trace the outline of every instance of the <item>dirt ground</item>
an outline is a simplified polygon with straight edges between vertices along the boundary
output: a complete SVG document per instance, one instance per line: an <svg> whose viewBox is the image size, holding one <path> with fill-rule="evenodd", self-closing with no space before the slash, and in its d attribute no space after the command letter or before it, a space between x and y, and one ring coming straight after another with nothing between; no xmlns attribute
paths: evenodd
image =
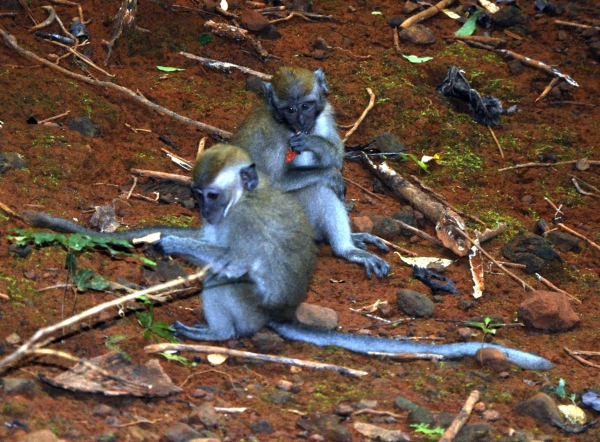
<svg viewBox="0 0 600 442"><path fill-rule="evenodd" d="M580 84L577 88L562 81L544 98L536 100L553 78L541 70L527 66L516 76L502 55L445 39L461 26L442 12L422 23L435 33L435 43L426 46L400 41L403 54L434 58L414 65L395 51L390 17L403 16L404 1L315 1L311 11L333 19L308 21L296 16L274 25L282 36L275 40L254 35L272 57L262 62L251 44L216 36L206 42L206 20L233 24L232 19L201 11L201 1L145 1L138 6L136 25L145 30L126 31L119 37L106 67L103 43L111 38L121 1L81 0L80 4L91 36L91 59L114 78L89 67L89 75L125 87L178 114L232 132L260 98L245 89L247 74L213 70L180 55L181 51L241 65L271 75L279 66L292 65L325 71L342 136L368 106L367 87L375 93L375 105L345 146L364 145L380 132L392 132L415 157L439 155L425 173L413 160L389 163L405 177L415 175L456 207L492 226L501 221L508 223L508 231L483 246L493 256L501 260L501 248L520 230L534 231L540 217L550 222L556 212L544 198L561 207L565 224L598 244L600 240L599 198L578 193L570 175L600 188L597 148L600 142L599 79L598 32L554 24L556 19L599 26L600 7L594 0L560 1L564 11L558 18L536 10L533 1L518 1L529 22L511 27L508 35L500 25L475 31L508 40L506 48L554 66ZM500 440L512 429L530 431L533 437L551 436L552 440L600 441L600 426L576 436L516 412L516 404L564 378L568 397L598 387L598 368L586 367L565 354L564 349L599 351L600 253L582 240L580 253L560 253L564 263L543 276L581 301L572 305L582 320L576 328L559 334L517 327L499 328L493 342L539 354L557 365L549 372L533 372L514 367L503 377L473 360L401 362L286 341L279 352L282 356L325 362L369 371L363 378L235 358L213 368L202 354L194 367L144 352L150 341L132 311L121 319L115 307L55 333L47 347L87 359L107 353L111 336L125 335L117 346L139 364L155 357L182 393L163 398L107 397L101 394L71 392L41 383L37 375L57 376L75 363L53 356L28 357L3 370L2 377L35 380L35 387L2 397L0 440L19 440L35 430L50 429L57 437L72 440L167 440L166 431L182 421L201 431L208 429L221 440L284 441L326 433L323 429L302 429L297 423L303 414L333 415L340 403L356 407L368 400L372 408L401 416L393 418L366 413L339 420L354 440L368 440L354 429L354 422L365 422L405 432L413 440L429 440L409 426L406 413L393 404L400 395L433 412L457 413L471 391L478 388L486 408L499 412L484 440ZM186 174L161 149L193 161L200 138L207 136L207 147L218 142L212 134L164 115L114 89L88 84L0 44L0 153L19 153L27 166L0 174L0 202L16 212L33 208L86 223L92 206L115 205L119 221L126 227L161 224L198 225L197 209L118 196L132 187L131 168ZM351 311L383 300L392 306L392 319L406 317L396 305L396 294L402 287L432 295L395 253L383 255L393 268L388 278L367 280L363 268L332 256L329 247L323 245L307 301L336 310L342 330L355 332L366 327L374 334L443 338L446 343L458 341L456 320L497 315L506 323L516 322L516 307L530 295L516 281L487 266L484 297L474 301L468 260L424 240L398 234L386 238L422 256L436 256L457 260L444 274L453 280L462 295L444 295L432 315L390 327ZM114 293L90 290L77 294L63 288L43 289L66 282L65 247L36 247L24 258L9 252L8 231L25 226L14 217L0 211L0 349L6 357L38 330L114 297ZM487 127L472 121L468 107L435 91L454 64L482 95L495 95L506 108L517 104L517 113L502 118L494 132L505 154L503 159ZM33 35L31 21L17 0L1 0L0 28L15 37L20 47L52 62L67 50ZM112 281L127 281L144 286L150 283L138 259L88 250L76 253L77 263ZM386 189L381 200L349 183L347 198L355 204L350 216L393 215L406 203ZM154 308L155 321L193 323L201 310L197 288ZM191 407L206 403L216 407L246 407L246 412L218 414L217 426L194 425ZM25 1L39 24L49 15L42 8L50 3L67 27L78 8L57 2ZM559 162L588 158L597 162L579 171L573 163L498 171L514 165L540 161L540 154L553 154ZM343 176L372 191L374 178L359 161L346 160ZM102 130L99 136L88 137L67 128L69 121L86 116ZM70 57L60 60L60 67L83 76L88 74ZM56 125L28 124L29 117L42 120L69 111ZM259 351L251 339L221 345L249 351ZM282 379L294 384L283 402L276 387ZM513 268L530 286L546 289L534 276ZM316 52L313 45L319 36L335 49ZM184 71L163 73L156 66L178 67ZM241 3L230 11L238 16L249 7ZM159 141L160 134L177 144L178 150ZM273 431L261 432L260 420L267 420ZM481 413L473 413L470 423L485 422ZM138 186L134 192L153 198L153 193ZM56 22L42 31L60 33ZM435 235L433 223L427 222L423 230ZM484 339L480 331L473 328L474 340ZM597 418L599 413L587 408L588 418ZM348 440L336 433L326 440ZM468 221L470 232L481 225ZM181 353L191 361L195 354Z"/></svg>

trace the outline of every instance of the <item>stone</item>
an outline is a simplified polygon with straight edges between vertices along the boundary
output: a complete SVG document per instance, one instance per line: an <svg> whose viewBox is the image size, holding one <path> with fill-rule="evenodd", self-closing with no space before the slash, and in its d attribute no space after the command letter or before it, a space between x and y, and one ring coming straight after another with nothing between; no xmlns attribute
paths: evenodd
<svg viewBox="0 0 600 442"><path fill-rule="evenodd" d="M407 418L407 422L409 425L418 424L426 424L432 427L434 422L434 417L433 413L424 407L419 406L415 409L409 411Z"/></svg>
<svg viewBox="0 0 600 442"><path fill-rule="evenodd" d="M571 251L575 253L581 253L581 248L579 238L567 232L559 231L552 231L545 236L545 239L551 243L559 250L564 253Z"/></svg>
<svg viewBox="0 0 600 442"><path fill-rule="evenodd" d="M284 349L284 340L279 336L273 333L256 333L251 339L254 345L259 352L266 353L271 353L276 354L281 353Z"/></svg>
<svg viewBox="0 0 600 442"><path fill-rule="evenodd" d="M481 441L488 440L489 435L491 428L489 424L485 423L476 423L474 424L468 424L463 427L458 433L453 440L453 442L464 442Z"/></svg>
<svg viewBox="0 0 600 442"><path fill-rule="evenodd" d="M260 420L258 421L253 423L250 427L250 431L255 434L272 434L274 431L272 426L268 421L264 420Z"/></svg>
<svg viewBox="0 0 600 442"><path fill-rule="evenodd" d="M292 395L287 391L279 390L275 390L267 395L268 400L272 403L278 405L282 405L286 404L290 402L292 398Z"/></svg>
<svg viewBox="0 0 600 442"><path fill-rule="evenodd" d="M353 231L363 233L372 233L374 224L372 220L369 216L359 216L351 218L351 227Z"/></svg>
<svg viewBox="0 0 600 442"><path fill-rule="evenodd" d="M500 414L498 411L494 410L487 410L483 412L482 416L484 420L492 422L497 421L500 419Z"/></svg>
<svg viewBox="0 0 600 442"><path fill-rule="evenodd" d="M397 299L398 307L407 314L411 316L422 317L428 317L432 315L434 311L434 304L426 295L407 289L402 289L397 292Z"/></svg>
<svg viewBox="0 0 600 442"><path fill-rule="evenodd" d="M249 9L244 9L240 17L240 23L242 27L249 30L253 32L260 32L265 30L270 24L267 18L257 11Z"/></svg>
<svg viewBox="0 0 600 442"><path fill-rule="evenodd" d="M517 310L518 319L528 327L554 332L567 331L579 324L580 318L573 309L567 296L561 293L541 290L537 290L524 301L519 306Z"/></svg>
<svg viewBox="0 0 600 442"><path fill-rule="evenodd" d="M495 13L492 17L492 23L497 26L503 28L508 28L517 25L527 25L530 19L520 8L513 6L506 6L501 7L499 11Z"/></svg>
<svg viewBox="0 0 600 442"><path fill-rule="evenodd" d="M436 41L435 35L432 30L420 24L416 24L400 31L399 32L399 36L402 41L407 41L414 44L421 45L433 45Z"/></svg>
<svg viewBox="0 0 600 442"><path fill-rule="evenodd" d="M218 424L218 416L217 412L214 407L210 404L205 402L199 406L194 409L188 420L191 425L202 425L206 428L215 428Z"/></svg>
<svg viewBox="0 0 600 442"><path fill-rule="evenodd" d="M308 303L301 303L296 312L296 319L301 323L308 326L320 328L328 330L333 330L337 327L338 321L338 314L332 309Z"/></svg>
<svg viewBox="0 0 600 442"><path fill-rule="evenodd" d="M521 75L524 71L524 67L520 61L518 60L509 60L507 63L508 66L512 76L516 76Z"/></svg>
<svg viewBox="0 0 600 442"><path fill-rule="evenodd" d="M410 411L418 408L420 406L419 405L406 399L403 397L397 397L394 401L394 406L404 411Z"/></svg>
<svg viewBox="0 0 600 442"><path fill-rule="evenodd" d="M480 349L476 352L475 358L481 365L485 366L489 366L495 371L493 372L499 373L510 369L510 365L504 353L498 349L489 347L485 347Z"/></svg>
<svg viewBox="0 0 600 442"><path fill-rule="evenodd" d="M36 431L25 436L19 439L19 442L59 442L59 439L48 429Z"/></svg>
<svg viewBox="0 0 600 442"><path fill-rule="evenodd" d="M372 233L377 236L385 238L390 237L396 235L400 233L401 229L398 223L392 218L384 216L375 216L374 214L371 218L373 222L373 226Z"/></svg>
<svg viewBox="0 0 600 442"><path fill-rule="evenodd" d="M2 395L4 396L21 395L30 396L34 392L36 385L34 381L30 379L12 378L2 378L0 380Z"/></svg>
<svg viewBox="0 0 600 442"><path fill-rule="evenodd" d="M554 423L552 422L564 423L565 419L559 410L557 405L553 398L545 393L541 392L532 397L519 402L516 406L517 413L533 417L537 422Z"/></svg>
<svg viewBox="0 0 600 442"><path fill-rule="evenodd" d="M0 175L1 175L10 170L23 169L27 168L28 166L27 160L21 154L14 152L5 152L0 155Z"/></svg>
<svg viewBox="0 0 600 442"><path fill-rule="evenodd" d="M502 254L507 260L525 265L524 271L529 274L537 273L552 263L559 263L563 261L547 240L542 237L527 231L521 231L506 244L502 249Z"/></svg>
<svg viewBox="0 0 600 442"><path fill-rule="evenodd" d="M87 137L93 138L101 135L101 129L100 125L95 124L87 117L73 118L68 124L68 129L74 131L78 132Z"/></svg>
<svg viewBox="0 0 600 442"><path fill-rule="evenodd" d="M192 428L188 425L183 423L177 423L166 430L164 434L164 438L170 442L187 442L193 439L201 438L203 435Z"/></svg>
<svg viewBox="0 0 600 442"><path fill-rule="evenodd" d="M330 54L329 55L329 51L319 50L321 49L315 49L313 53L313 57L317 60L323 60L329 58Z"/></svg>

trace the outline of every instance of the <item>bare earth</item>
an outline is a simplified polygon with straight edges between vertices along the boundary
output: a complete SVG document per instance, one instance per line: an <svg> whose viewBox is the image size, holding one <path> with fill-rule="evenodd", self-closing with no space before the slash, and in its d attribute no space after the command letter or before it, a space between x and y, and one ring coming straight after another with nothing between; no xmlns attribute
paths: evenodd
<svg viewBox="0 0 600 442"><path fill-rule="evenodd" d="M544 62L576 80L580 87L559 86L544 99L534 101L553 78L530 66L514 77L501 55L443 39L461 26L443 13L422 23L435 33L436 43L426 47L400 41L403 54L434 57L426 63L412 64L394 50L393 31L386 20L401 15L404 2L385 0L378 2L315 1L311 12L332 16L333 20L308 22L297 17L276 24L281 39L260 39L265 50L276 57L261 62L251 44L218 37L206 44L199 42L205 21L229 22L222 16L173 8L174 1L140 3L136 24L150 32L123 32L105 69L114 79L90 68L93 77L121 85L181 115L232 132L260 98L245 89L247 74L212 70L180 55L180 51L239 64L271 75L283 64L325 70L339 126L353 125L368 103L367 87L373 90L377 103L345 146L365 144L379 132L392 132L416 157L440 155L426 173L412 161L390 163L405 177L415 175L457 207L493 226L500 220L509 223L507 232L483 246L492 256L501 259L501 248L520 230L534 231L540 217L550 222L555 213L544 197L563 207L565 224L599 244L600 240L600 198L577 193L569 174L600 188L600 168L596 164L581 172L572 164L498 171L512 165L539 161L539 153L554 153L559 161L598 160L600 68L590 48L593 41L576 28L556 26L555 19L599 25L600 9L594 0L563 2L566 12L557 18L534 10L533 1L520 1L529 23L513 30L522 40L505 35L500 27L490 28L491 35L508 39L508 49ZM68 329L47 347L87 359L109 352L106 343L109 336L126 335L119 345L137 364L156 357L176 386L184 384L182 393L165 398L114 398L53 388L37 379L37 374L59 375L75 363L50 356L23 359L0 374L4 377L36 380L36 388L1 398L0 421L25 423L29 432L48 428L60 438L86 441L114 435L119 441L166 440L165 431L181 421L205 431L203 424L192 425L190 406L247 407L242 413L219 413L218 426L209 429L221 440L285 441L321 432L296 426L301 414L320 412L332 415L339 404L357 405L362 399L377 401L375 409L402 415L391 423L371 413L340 421L356 440L367 440L354 429L354 422L368 422L407 433L413 440L428 440L408 425L405 412L393 406L400 395L434 412L457 413L471 391L478 388L486 408L499 412L487 440L500 440L512 428L559 440L600 441L600 426L575 436L515 412L516 404L564 378L568 395L598 388L598 368L585 367L564 353L563 348L599 351L600 252L581 241L581 253L560 253L564 263L544 277L583 302L572 305L582 320L571 332L549 333L517 327L500 328L493 341L548 357L557 367L544 374L513 367L505 379L473 360L398 362L294 342L283 343L280 355L367 370L371 374L358 380L341 374L231 358L223 365L211 367L203 354L194 368L143 351L153 341L142 337L143 329L132 312L120 319L116 307ZM131 168L186 174L160 150L164 147L193 162L199 140L208 135L207 147L217 143L208 133L158 113L115 90L91 85L49 68L0 43L0 153L20 153L28 167L0 174L0 202L17 212L31 208L87 223L90 207L114 203L123 226L198 223L196 209L135 199L119 200L120 188L128 190L133 182ZM462 296L445 295L431 316L389 327L349 310L388 300L395 318L406 317L396 306L396 294L402 287L432 295L395 253L386 254L393 271L385 280L368 280L362 268L332 256L329 247L322 246L308 301L336 310L342 330L353 331L376 324L369 332L377 334L444 338L444 342L457 342L456 323L439 321L498 315L507 323L515 322L517 306L530 295L517 282L487 267L484 297L471 303L472 281L467 259L424 241L399 234L386 238L421 255L457 259L444 275L453 280ZM36 247L24 259L8 252L10 229L26 227L18 220L0 211L0 338L6 356L18 347L5 340L15 332L25 342L40 328L115 297L108 293L89 290L76 295L65 289L39 290L66 282L64 247ZM435 92L451 64L460 67L473 88L501 99L505 108L517 104L517 113L504 117L494 130L505 155L503 159L487 128L473 121L465 105ZM21 47L45 59L66 50L33 36L30 20L16 0L2 0L0 13L15 12L16 16L0 16L0 27L15 38ZM92 59L101 67L107 54L101 43L110 39L121 1L80 1L91 37ZM101 251L77 253L77 266L90 268L109 280L149 285L135 257L112 258ZM381 201L349 183L347 198L356 204L350 216L393 215L406 203L386 190ZM153 309L157 321L194 323L201 311L197 289ZM374 178L358 161L345 162L344 176L372 191ZM85 116L101 127L101 135L91 138L67 129L69 120ZM295 384L288 403L278 404L273 395L280 379ZM70 110L57 127L27 124L29 116L41 120ZM1 440L19 440L27 435L24 428L0 426ZM317 36L336 48L322 61L313 57ZM46 19L45 0L27 2L38 23ZM68 27L76 7L51 3ZM242 350L258 351L252 339L220 344ZM271 434L251 433L251 425L265 419L273 426ZM64 69L86 76L70 56L59 63ZM546 289L534 277L517 270L518 275L535 288ZM160 134L181 146L179 152L159 141ZM163 73L156 66L185 68L181 72ZM177 4L201 9L201 2L185 0ZM42 31L60 33L56 22ZM480 413L474 413L469 423L484 421ZM428 221L425 230L434 236L434 225ZM103 404L112 407L107 415L97 407ZM469 220L469 231L481 227ZM590 419L599 413L587 408ZM246 5L231 11L239 15Z"/></svg>

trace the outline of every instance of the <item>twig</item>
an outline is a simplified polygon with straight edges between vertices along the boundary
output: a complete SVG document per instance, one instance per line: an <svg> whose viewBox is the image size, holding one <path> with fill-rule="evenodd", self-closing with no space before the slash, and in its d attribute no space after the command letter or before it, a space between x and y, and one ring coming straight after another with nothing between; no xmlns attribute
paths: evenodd
<svg viewBox="0 0 600 442"><path fill-rule="evenodd" d="M573 351L573 354L586 356L595 357L600 357L600 352L594 351Z"/></svg>
<svg viewBox="0 0 600 442"><path fill-rule="evenodd" d="M436 15L436 14L450 5L455 1L453 0L443 0L438 3L423 11L409 18L403 22L400 26L402 29L406 29L414 24L418 23Z"/></svg>
<svg viewBox="0 0 600 442"><path fill-rule="evenodd" d="M600 246L583 235L577 232L566 226L562 223L558 223L557 226L561 229L583 240L589 244L590 246L599 251L600 251Z"/></svg>
<svg viewBox="0 0 600 442"><path fill-rule="evenodd" d="M384 200L384 198L372 192L355 182L347 178L344 178L345 181L357 187L369 195L382 201Z"/></svg>
<svg viewBox="0 0 600 442"><path fill-rule="evenodd" d="M180 344L165 343L149 345L143 348L148 353L155 353L167 351L186 351L199 352L213 354L222 354L230 356L283 364L315 369L320 370L331 370L357 377L362 377L368 375L368 372L353 369L341 366L334 365L301 360L293 358L281 357L273 355L261 354L219 347L196 344L198 345Z"/></svg>
<svg viewBox="0 0 600 442"><path fill-rule="evenodd" d="M600 190L594 186L582 180L582 179L571 174L567 174L567 176L573 179L575 179L580 183L598 193L600 193Z"/></svg>
<svg viewBox="0 0 600 442"><path fill-rule="evenodd" d="M22 48L18 45L15 37L7 33L4 29L0 28L0 34L8 46L26 57L58 71L68 76L93 85L115 90L126 95L135 100L151 108L157 112L175 119L181 122L200 128L200 129L217 135L225 139L230 139L232 135L230 132L224 131L213 126L196 121L178 114L166 108L151 102L144 97L140 93L136 93L129 89L111 82L98 81L79 74L74 73L68 70L54 64Z"/></svg>
<svg viewBox="0 0 600 442"><path fill-rule="evenodd" d="M524 39L524 38L517 34L506 29L503 30L504 34L516 40L523 41Z"/></svg>
<svg viewBox="0 0 600 442"><path fill-rule="evenodd" d="M560 79L557 77L556 77L552 79L552 80L540 95L535 101L536 102L545 97L559 81Z"/></svg>
<svg viewBox="0 0 600 442"><path fill-rule="evenodd" d="M75 49L64 44L56 41L51 40L50 43L64 48L72 54L84 62L88 64L102 73L107 76L111 77L115 77L115 75L109 73L103 69L98 66L86 56L79 52ZM56 63L58 63L58 59Z"/></svg>
<svg viewBox="0 0 600 442"><path fill-rule="evenodd" d="M437 246L444 247L443 243L439 239L435 238L428 234L400 220L394 219L392 220L403 228L432 243Z"/></svg>
<svg viewBox="0 0 600 442"><path fill-rule="evenodd" d="M558 165L573 164L577 163L580 160L572 160L568 161L562 161L554 163L529 163L521 164L505 168L498 169L499 172L513 169L517 169L531 167L553 167ZM588 160L589 165L600 165L600 161Z"/></svg>
<svg viewBox="0 0 600 442"><path fill-rule="evenodd" d="M508 57L518 60L522 63L531 67L537 68L545 72L551 76L562 78L566 81L573 86L578 87L578 83L569 76L561 73L557 69L546 64L538 60L533 59L506 49L495 49L495 51L503 54Z"/></svg>
<svg viewBox="0 0 600 442"><path fill-rule="evenodd" d="M269 58L269 53L263 49L261 43L250 36L247 30L234 26L222 23L217 23L212 20L209 20L204 23L204 27L210 29L215 34L220 36L238 41L247 41L251 43L263 59Z"/></svg>
<svg viewBox="0 0 600 442"><path fill-rule="evenodd" d="M130 170L130 174L146 177L156 178L157 179L177 182L183 185L189 186L193 180L190 177L182 175L168 173L148 170L138 169L134 168Z"/></svg>
<svg viewBox="0 0 600 442"><path fill-rule="evenodd" d="M566 296L570 298L580 304L583 302L571 295L567 292L559 288L538 273L535 273L535 277L541 282L553 290Z"/></svg>
<svg viewBox="0 0 600 442"><path fill-rule="evenodd" d="M53 325L40 329L27 341L14 352L10 354L0 361L0 372L4 371L7 367L27 354L30 350L39 348L40 344L36 344L41 338L50 334L61 328L74 324L88 317L96 314L106 309L140 297L140 296L158 292L165 289L184 284L203 278L211 266L208 266L195 273L184 278L179 278L141 290L95 306L78 314Z"/></svg>
<svg viewBox="0 0 600 442"><path fill-rule="evenodd" d="M501 146L492 128L489 125L487 126L498 148L502 158L504 158L504 154Z"/></svg>
<svg viewBox="0 0 600 442"><path fill-rule="evenodd" d="M269 81L272 79L272 75L267 74L242 66L226 62L219 61L207 58L184 52L179 52L179 54L190 59L196 60L201 62L205 67L209 68L216 69L229 73L231 72L230 69L236 69L246 74L252 75L258 77L265 81Z"/></svg>
<svg viewBox="0 0 600 442"><path fill-rule="evenodd" d="M594 29L600 30L600 27L576 23L572 22L568 22L560 20L555 20L554 24L560 25L585 29L593 28Z"/></svg>
<svg viewBox="0 0 600 442"><path fill-rule="evenodd" d="M600 365L594 364L590 362L578 355L579 354L584 353L582 352L574 352L567 348L568 347L563 347L564 350L567 354L575 359L581 363L587 366L600 369Z"/></svg>
<svg viewBox="0 0 600 442"><path fill-rule="evenodd" d="M27 4L24 0L19 0L20 5L24 8L27 14L31 20L34 24L35 25L37 25L37 22L33 16Z"/></svg>
<svg viewBox="0 0 600 442"><path fill-rule="evenodd" d="M399 34L399 30L398 28L394 28L393 31L393 36L394 48L397 54L402 55L402 50L400 46Z"/></svg>
<svg viewBox="0 0 600 442"><path fill-rule="evenodd" d="M368 105L359 118L354 124L351 129L347 132L345 136L342 140L342 143L345 143L351 135L355 132L366 116L370 110L374 107L375 101L375 96L373 92L370 88L365 88L370 97L370 100Z"/></svg>
<svg viewBox="0 0 600 442"><path fill-rule="evenodd" d="M80 4L66 0L50 0L52 3L70 6L74 6L78 8L79 18L80 22L86 24L91 23L92 19L85 21L84 19L82 6Z"/></svg>
<svg viewBox="0 0 600 442"><path fill-rule="evenodd" d="M198 146L198 147L196 155L196 162L200 156L201 155L204 153L205 149L206 139L208 138L204 137L199 141Z"/></svg>
<svg viewBox="0 0 600 442"><path fill-rule="evenodd" d="M405 418L405 416L399 415L388 411L384 411L376 410L370 408L367 408L363 409L357 410L351 413L352 417L353 416L364 414L370 414L378 416L389 416L397 419L404 418ZM434 355L437 356L439 355Z"/></svg>
<svg viewBox="0 0 600 442"><path fill-rule="evenodd" d="M417 360L430 360L437 361L446 360L445 356L437 354L423 353L393 353L371 352L366 353L372 356L383 356L397 361L406 362Z"/></svg>
<svg viewBox="0 0 600 442"><path fill-rule="evenodd" d="M506 39L500 38L481 36L459 36L452 35L444 37L447 39L466 41L473 41L485 44L490 45L496 48L507 44Z"/></svg>
<svg viewBox="0 0 600 442"><path fill-rule="evenodd" d="M531 291L535 291L535 289L528 284L517 276L507 269L482 248L474 241L464 232L459 229L455 229L458 234L462 236L466 239L481 252L485 257L491 261L500 269L508 275L517 281L525 288Z"/></svg>
<svg viewBox="0 0 600 442"><path fill-rule="evenodd" d="M107 66L109 60L113 53L114 45L123 32L123 28L129 28L135 25L137 6L137 0L123 0L114 22L115 24L114 30L110 40L106 42L107 54L104 61L104 66Z"/></svg>
<svg viewBox="0 0 600 442"><path fill-rule="evenodd" d="M581 194L585 196L590 196L600 198L600 194L597 194L585 191L580 187L579 183L577 178L573 177L572 176L571 180L577 191Z"/></svg>
<svg viewBox="0 0 600 442"><path fill-rule="evenodd" d="M292 11L289 15L283 18L281 18L269 21L270 24L273 24L289 20L294 17L294 16L299 17L306 21L312 22L312 20L304 15L303 13L295 11Z"/></svg>
<svg viewBox="0 0 600 442"><path fill-rule="evenodd" d="M41 124L55 120L65 116L69 114L71 110L67 110L67 111L61 114L45 119L37 122L37 124Z"/></svg>
<svg viewBox="0 0 600 442"><path fill-rule="evenodd" d="M376 237L379 239L391 248L398 251L410 256L415 257L420 256L416 253L406 249L391 242L383 238L379 237Z"/></svg>
<svg viewBox="0 0 600 442"><path fill-rule="evenodd" d="M480 395L478 390L473 390L470 394L466 401L461 410L449 427L446 430L438 442L451 442L455 437L468 420L475 404L478 402Z"/></svg>

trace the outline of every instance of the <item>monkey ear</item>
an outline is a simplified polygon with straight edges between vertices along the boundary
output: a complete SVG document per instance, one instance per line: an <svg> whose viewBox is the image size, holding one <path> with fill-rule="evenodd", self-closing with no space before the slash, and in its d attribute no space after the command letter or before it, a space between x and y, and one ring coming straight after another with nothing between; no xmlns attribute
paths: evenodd
<svg viewBox="0 0 600 442"><path fill-rule="evenodd" d="M245 190L249 191L254 190L257 186L259 181L258 174L254 163L249 166L245 167L240 170L240 174Z"/></svg>
<svg viewBox="0 0 600 442"><path fill-rule="evenodd" d="M325 75L322 69L323 68L320 68L315 71L314 70L315 80L320 87L326 95L329 92L326 83L325 79Z"/></svg>
<svg viewBox="0 0 600 442"><path fill-rule="evenodd" d="M271 83L269 82L263 82L263 93L267 101L269 107L273 109L274 107L275 109L274 98L274 91Z"/></svg>

